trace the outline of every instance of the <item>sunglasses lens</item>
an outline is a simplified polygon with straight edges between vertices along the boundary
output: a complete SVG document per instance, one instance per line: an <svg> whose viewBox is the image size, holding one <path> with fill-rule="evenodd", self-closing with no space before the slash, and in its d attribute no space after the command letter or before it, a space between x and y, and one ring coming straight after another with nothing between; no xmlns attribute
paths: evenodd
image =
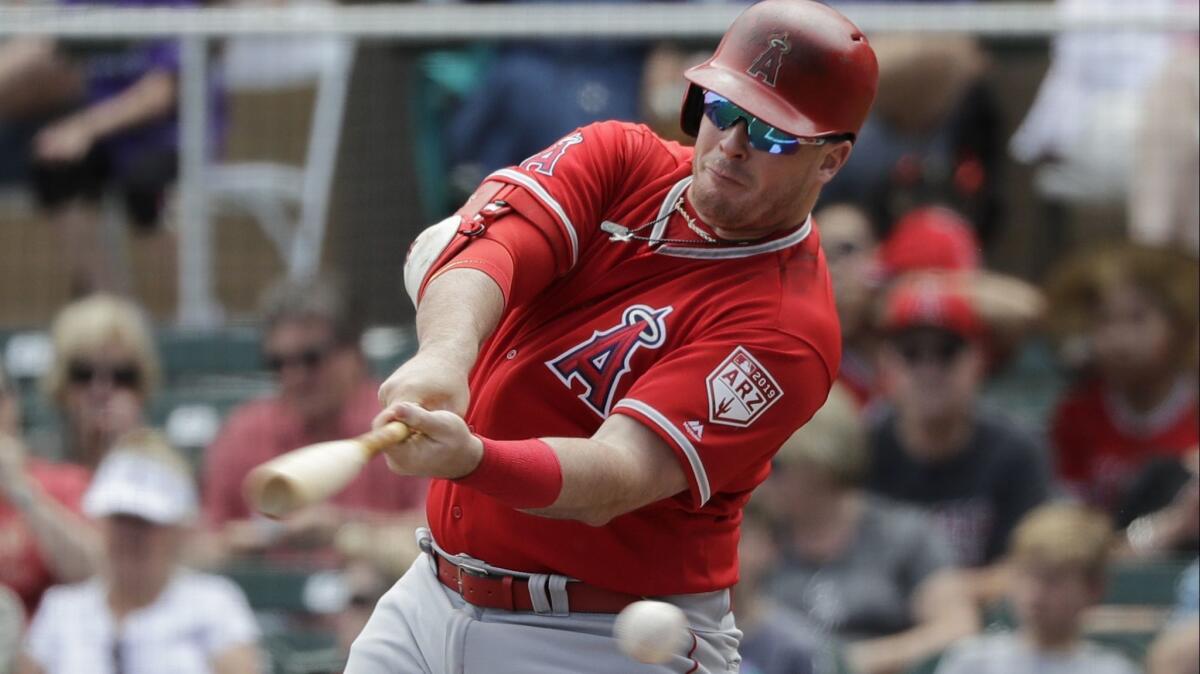
<svg viewBox="0 0 1200 674"><path fill-rule="evenodd" d="M298 358L299 362L308 368L314 368L318 366L324 358L325 353L319 350L311 349L301 353Z"/></svg>
<svg viewBox="0 0 1200 674"><path fill-rule="evenodd" d="M79 384L85 384L90 383L95 376L95 370L90 364L78 362L70 364L68 368L68 378L72 383Z"/></svg>
<svg viewBox="0 0 1200 674"><path fill-rule="evenodd" d="M725 130L740 120L745 120L750 144L756 149L773 154L791 154L798 150L801 143L797 137L782 131L759 120L727 99L712 92L706 92L704 99L704 113L719 130Z"/></svg>
<svg viewBox="0 0 1200 674"><path fill-rule="evenodd" d="M330 351L330 346L319 348L309 348L293 354L273 354L269 353L264 356L264 363L268 370L278 373L289 367L298 366L311 370L319 367Z"/></svg>
<svg viewBox="0 0 1200 674"><path fill-rule="evenodd" d="M117 368L112 371L112 380L114 385L124 388L135 389L140 385L141 381L140 371L137 367L126 366Z"/></svg>
<svg viewBox="0 0 1200 674"><path fill-rule="evenodd" d="M68 366L67 377L72 384L81 385L88 385L98 378L104 378L114 386L122 388L135 389L139 387L142 379L140 369L136 365L128 364L119 365L108 369L86 362L73 362Z"/></svg>
<svg viewBox="0 0 1200 674"><path fill-rule="evenodd" d="M905 361L911 365L929 362L944 366L953 362L962 351L966 344L961 338L954 336L948 336L941 339L933 340L907 341L900 343L897 347L900 354Z"/></svg>
<svg viewBox="0 0 1200 674"><path fill-rule="evenodd" d="M750 139L753 146L772 154L790 154L796 151L800 144L797 138L768 125L759 122L756 126L761 133L751 135Z"/></svg>
<svg viewBox="0 0 1200 674"><path fill-rule="evenodd" d="M720 130L724 130L742 118L742 111L726 99L712 92L706 92L704 102L704 111L712 123Z"/></svg>

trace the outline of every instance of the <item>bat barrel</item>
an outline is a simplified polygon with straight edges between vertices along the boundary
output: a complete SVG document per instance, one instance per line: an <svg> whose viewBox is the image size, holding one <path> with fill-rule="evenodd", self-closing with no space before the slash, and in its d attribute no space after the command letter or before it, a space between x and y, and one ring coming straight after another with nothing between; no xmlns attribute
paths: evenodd
<svg viewBox="0 0 1200 674"><path fill-rule="evenodd" d="M262 514L274 519L278 519L313 502L304 498L302 488L288 475L275 471L263 471L248 489L252 505Z"/></svg>
<svg viewBox="0 0 1200 674"><path fill-rule="evenodd" d="M308 446L280 456L256 467L246 478L244 489L247 500L259 512L271 518L280 518L305 506L325 500L344 488L361 470L368 460L383 448L404 441L409 435L408 427L398 422L393 422L355 439L322 443Z"/></svg>

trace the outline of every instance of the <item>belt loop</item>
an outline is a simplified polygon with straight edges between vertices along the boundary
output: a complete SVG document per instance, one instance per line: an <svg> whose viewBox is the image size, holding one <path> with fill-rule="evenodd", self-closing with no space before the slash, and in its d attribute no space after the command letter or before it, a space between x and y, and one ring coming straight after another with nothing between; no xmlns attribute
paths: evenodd
<svg viewBox="0 0 1200 674"><path fill-rule="evenodd" d="M417 545L423 551L431 554L433 549L431 531L426 527L419 527L415 529L414 533Z"/></svg>
<svg viewBox="0 0 1200 674"><path fill-rule="evenodd" d="M429 529L425 527L417 527L414 532L417 544L420 550L426 554L435 576L438 574L438 559L433 546L431 533Z"/></svg>
<svg viewBox="0 0 1200 674"><path fill-rule="evenodd" d="M514 582L514 577L506 575L502 577L501 581L502 587L502 596L506 604L505 609L509 611L515 611Z"/></svg>
<svg viewBox="0 0 1200 674"><path fill-rule="evenodd" d="M568 579L566 576L558 575L551 575L549 578L548 591L552 610L551 615L556 616L568 616L570 613L569 598L566 590Z"/></svg>
<svg viewBox="0 0 1200 674"><path fill-rule="evenodd" d="M547 598L546 589L550 576L543 574L531 574L527 584L532 606L535 613L541 615L551 613L552 608Z"/></svg>

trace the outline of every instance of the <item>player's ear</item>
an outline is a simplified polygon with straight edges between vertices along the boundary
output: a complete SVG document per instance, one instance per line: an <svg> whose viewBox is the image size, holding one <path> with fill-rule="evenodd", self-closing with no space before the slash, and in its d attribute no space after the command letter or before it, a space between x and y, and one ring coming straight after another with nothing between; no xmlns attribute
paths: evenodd
<svg viewBox="0 0 1200 674"><path fill-rule="evenodd" d="M822 147L824 151L818 170L818 179L823 184L830 182L847 162L851 152L852 144L850 140L844 140Z"/></svg>

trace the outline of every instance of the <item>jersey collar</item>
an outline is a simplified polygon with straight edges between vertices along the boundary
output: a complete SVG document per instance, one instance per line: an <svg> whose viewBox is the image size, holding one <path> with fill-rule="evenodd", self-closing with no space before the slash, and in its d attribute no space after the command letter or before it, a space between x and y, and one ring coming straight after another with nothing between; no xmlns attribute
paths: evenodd
<svg viewBox="0 0 1200 674"><path fill-rule="evenodd" d="M812 231L812 219L810 214L801 226L788 235L757 244L745 246L734 245L719 247L693 247L665 244L654 249L655 253L678 257L698 259L720 259L743 258L778 251L798 244L804 241ZM690 174L677 182L668 192L657 214L658 222L652 231L651 238L658 239L663 238L670 219L671 212L676 202L692 182Z"/></svg>

